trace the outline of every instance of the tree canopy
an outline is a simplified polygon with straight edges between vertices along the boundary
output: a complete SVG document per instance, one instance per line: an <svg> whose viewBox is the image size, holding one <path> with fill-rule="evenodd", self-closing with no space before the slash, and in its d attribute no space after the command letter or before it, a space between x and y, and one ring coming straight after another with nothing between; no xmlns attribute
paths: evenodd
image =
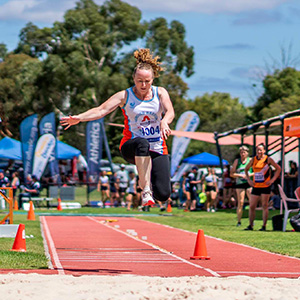
<svg viewBox="0 0 300 300"><path fill-rule="evenodd" d="M65 12L63 21L54 23L51 27L40 28L30 21L20 32L18 45L12 53L8 53L6 45L0 43L0 116L2 120L2 135L10 135L19 139L19 124L28 115L37 112L41 119L47 113L55 111L58 119L60 115L76 114L99 105L116 92L127 88L133 84L132 73L136 63L133 54L137 46L150 48L153 53L160 56L166 70L153 84L163 86L168 90L176 112L176 117L172 125L173 129L178 118L185 110L193 110L200 115L200 131L221 132L245 125L249 119L259 120L285 112L299 107L300 72L293 68L285 68L265 77L263 81L264 92L253 107L246 108L237 98L232 98L229 94L216 92L191 99L187 98L188 86L182 77L191 77L194 73L194 48L186 42L186 33L184 25L175 19L170 22L161 17L148 21L143 20L141 11L136 7L120 0L109 0L98 6L93 0L81 0L76 3L75 7ZM85 124L80 124L64 132L63 139L85 153ZM107 132L112 155L119 156L118 145L123 132L119 128L108 127ZM213 151L215 146L193 141L186 152L186 156L203 151ZM119 109L105 119L117 123L122 123L123 117ZM173 138L169 138L168 145L170 146Z"/></svg>

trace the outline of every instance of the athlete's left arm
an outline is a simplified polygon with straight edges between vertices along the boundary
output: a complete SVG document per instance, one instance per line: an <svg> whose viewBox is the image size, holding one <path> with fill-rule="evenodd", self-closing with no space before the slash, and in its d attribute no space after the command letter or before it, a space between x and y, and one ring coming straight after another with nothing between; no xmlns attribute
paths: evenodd
<svg viewBox="0 0 300 300"><path fill-rule="evenodd" d="M275 172L273 177L272 177L268 183L270 185L274 183L276 179L280 176L281 170L281 168L272 158L268 157L268 164L274 167L275 168Z"/></svg>
<svg viewBox="0 0 300 300"><path fill-rule="evenodd" d="M162 105L164 110L164 116L161 121L160 124L160 129L162 138L166 140L171 133L171 131L169 125L173 120L175 116L174 109L169 95L166 89L162 87L158 87L158 94Z"/></svg>

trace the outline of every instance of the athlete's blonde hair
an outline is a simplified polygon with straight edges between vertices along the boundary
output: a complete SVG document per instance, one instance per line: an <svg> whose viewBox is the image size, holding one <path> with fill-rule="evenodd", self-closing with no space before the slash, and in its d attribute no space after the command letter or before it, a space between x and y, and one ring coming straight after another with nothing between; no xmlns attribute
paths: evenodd
<svg viewBox="0 0 300 300"><path fill-rule="evenodd" d="M163 71L164 69L159 65L163 64L157 60L161 57L157 56L153 57L153 55L148 48L144 48L146 49L141 49L137 50L134 52L134 56L136 60L136 64L137 64L134 70L133 75L133 77L138 69L143 70L152 70L154 78L160 77L159 76L159 72Z"/></svg>

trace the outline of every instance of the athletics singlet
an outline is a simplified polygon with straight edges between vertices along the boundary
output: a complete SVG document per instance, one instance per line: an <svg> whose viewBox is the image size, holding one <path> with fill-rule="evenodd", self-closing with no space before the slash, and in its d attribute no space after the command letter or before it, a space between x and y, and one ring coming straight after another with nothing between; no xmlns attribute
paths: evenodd
<svg viewBox="0 0 300 300"><path fill-rule="evenodd" d="M270 180L271 176L271 169L268 163L268 156L266 155L261 159L257 159L257 158L255 155L253 162L254 180L254 187L257 188L265 188L270 187L264 183Z"/></svg>
<svg viewBox="0 0 300 300"><path fill-rule="evenodd" d="M152 85L153 98L149 100L141 100L137 98L133 91L132 87L126 90L127 92L127 97L125 105L121 108L124 116L125 122L125 127L123 131L123 137L120 144L120 149L125 142L131 139L135 138L140 137L144 138L148 140L150 145L150 151L156 152L160 154L168 154L168 153L165 141L161 138L160 131L160 122L162 118L162 114L163 110L158 94L158 87Z"/></svg>
<svg viewBox="0 0 300 300"><path fill-rule="evenodd" d="M236 170L236 173L241 174L245 174L245 169L250 160L250 159L248 156L244 164L242 162L240 158L239 157L237 166ZM236 185L239 185L247 183L247 179L242 178L238 177L236 179ZM250 174L252 172L252 168L250 168L249 170Z"/></svg>

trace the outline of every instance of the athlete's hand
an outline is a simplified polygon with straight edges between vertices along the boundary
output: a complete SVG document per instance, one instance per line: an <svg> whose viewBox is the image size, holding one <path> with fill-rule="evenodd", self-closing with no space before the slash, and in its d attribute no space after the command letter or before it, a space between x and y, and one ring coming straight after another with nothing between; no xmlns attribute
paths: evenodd
<svg viewBox="0 0 300 300"><path fill-rule="evenodd" d="M171 133L171 131L168 124L166 122L162 121L161 121L160 125L161 137L165 140L167 140L168 137Z"/></svg>
<svg viewBox="0 0 300 300"><path fill-rule="evenodd" d="M76 116L70 116L66 117L62 117L60 121L60 124L63 126L67 126L63 129L66 130L72 126L73 125L75 125L79 123L80 122L80 118Z"/></svg>

